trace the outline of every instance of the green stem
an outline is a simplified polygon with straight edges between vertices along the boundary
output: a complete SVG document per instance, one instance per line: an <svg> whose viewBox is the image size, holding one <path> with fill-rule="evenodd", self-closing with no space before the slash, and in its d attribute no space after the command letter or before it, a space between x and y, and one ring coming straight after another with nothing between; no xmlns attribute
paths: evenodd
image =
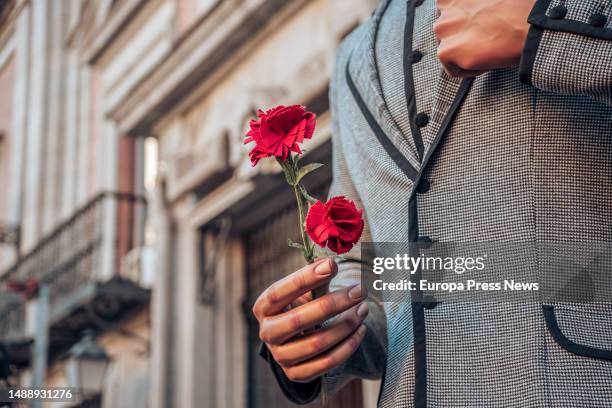
<svg viewBox="0 0 612 408"><path fill-rule="evenodd" d="M300 223L299 228L301 236L303 248L303 255L307 263L310 264L314 262L314 257L312 247L309 238L305 232L305 217L306 217L303 198L301 193L299 184L295 183L296 177L296 171L295 171L293 158L290 154L286 162L279 161L288 182L291 186L293 190L298 208L299 218Z"/></svg>
<svg viewBox="0 0 612 408"><path fill-rule="evenodd" d="M298 185L294 185L293 188L298 207L299 216L300 224L300 230L302 241L304 248L304 253L305 259L309 265L314 262L311 243L309 239L305 232L305 223L304 202Z"/></svg>
<svg viewBox="0 0 612 408"><path fill-rule="evenodd" d="M290 155L286 163L279 162L285 173L288 182L292 185L298 208L300 225L299 228L302 240L303 250L303 254L307 263L311 265L314 261L313 246L312 246L309 238L305 232L305 219L306 215L304 209L304 199L301 192L299 183L295 183L296 177L296 171L292 156ZM324 379L324 375L320 376L321 386L321 403L324 408L328 407L328 397L327 388ZM323 288L322 292L320 287L319 289L312 290L313 300L325 294L327 288Z"/></svg>

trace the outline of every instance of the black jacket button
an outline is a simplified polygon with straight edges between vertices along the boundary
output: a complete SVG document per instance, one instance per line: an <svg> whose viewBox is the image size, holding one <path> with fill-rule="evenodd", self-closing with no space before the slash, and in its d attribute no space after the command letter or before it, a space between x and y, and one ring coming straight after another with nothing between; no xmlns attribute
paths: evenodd
<svg viewBox="0 0 612 408"><path fill-rule="evenodd" d="M549 13L549 17L556 20L565 18L566 15L568 10L567 9L564 5L559 5L552 8Z"/></svg>
<svg viewBox="0 0 612 408"><path fill-rule="evenodd" d="M417 238L417 242L420 243L416 246L421 249L426 249L430 248L433 244L433 240L430 238L426 236L422 236Z"/></svg>
<svg viewBox="0 0 612 408"><path fill-rule="evenodd" d="M435 301L433 297L429 295L425 295L422 300L422 301L424 308L431 310L435 308L440 302L436 301Z"/></svg>
<svg viewBox="0 0 612 408"><path fill-rule="evenodd" d="M426 179L421 179L418 185L417 186L417 193L422 194L424 194L428 192L430 188L430 182Z"/></svg>
<svg viewBox="0 0 612 408"><path fill-rule="evenodd" d="M415 0L414 2L414 6L417 7L423 4L424 0Z"/></svg>
<svg viewBox="0 0 612 408"><path fill-rule="evenodd" d="M416 50L412 52L411 61L413 64L418 62L422 60L423 54L421 51Z"/></svg>
<svg viewBox="0 0 612 408"><path fill-rule="evenodd" d="M607 21L607 16L603 14L599 13L595 13L590 16L589 20L589 24L595 27L603 27L606 25Z"/></svg>
<svg viewBox="0 0 612 408"><path fill-rule="evenodd" d="M416 115L415 120L415 124L420 128L427 126L427 125L429 122L429 116L425 113L420 113Z"/></svg>

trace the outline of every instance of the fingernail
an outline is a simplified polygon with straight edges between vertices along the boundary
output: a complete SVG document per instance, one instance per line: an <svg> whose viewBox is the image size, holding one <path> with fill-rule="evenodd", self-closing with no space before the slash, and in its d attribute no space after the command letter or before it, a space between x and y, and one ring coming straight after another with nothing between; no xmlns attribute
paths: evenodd
<svg viewBox="0 0 612 408"><path fill-rule="evenodd" d="M328 259L316 266L315 271L315 273L321 276L326 276L330 275L332 271L331 263L332 262Z"/></svg>
<svg viewBox="0 0 612 408"><path fill-rule="evenodd" d="M367 329L365 325L361 325L359 329L358 330L359 335L361 336L365 335Z"/></svg>
<svg viewBox="0 0 612 408"><path fill-rule="evenodd" d="M357 315L362 318L363 318L367 315L369 311L369 307L367 303L366 304L365 302L360 305L359 306L357 310Z"/></svg>
<svg viewBox="0 0 612 408"><path fill-rule="evenodd" d="M362 288L360 284L358 284L349 290L348 294L350 298L354 300L358 300L362 298Z"/></svg>

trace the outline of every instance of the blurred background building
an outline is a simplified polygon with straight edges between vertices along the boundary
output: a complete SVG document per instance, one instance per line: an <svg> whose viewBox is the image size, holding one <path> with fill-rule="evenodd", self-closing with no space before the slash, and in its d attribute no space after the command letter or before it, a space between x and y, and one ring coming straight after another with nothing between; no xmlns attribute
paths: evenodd
<svg viewBox="0 0 612 408"><path fill-rule="evenodd" d="M289 407L265 363L257 355L257 326L250 312L253 301L264 287L301 265L299 253L286 247L286 236L298 234L291 196L272 160L253 170L242 142L248 122L257 109L300 102L318 115L318 127L304 160L331 162L328 86L335 53L341 39L372 13L376 0L0 0L0 381L5 384L29 386L75 386L86 391L87 399L78 406L179 408L188 407ZM333 407L375 407L378 384L354 380L328 406ZM309 188L323 197L330 183L329 166L308 178ZM95 363L81 359L78 351L92 345L92 335L103 354Z"/></svg>

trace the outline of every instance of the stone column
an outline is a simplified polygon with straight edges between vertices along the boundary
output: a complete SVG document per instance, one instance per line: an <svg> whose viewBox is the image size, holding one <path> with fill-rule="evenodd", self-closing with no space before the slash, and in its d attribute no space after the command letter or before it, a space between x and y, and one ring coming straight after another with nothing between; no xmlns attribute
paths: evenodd
<svg viewBox="0 0 612 408"><path fill-rule="evenodd" d="M232 238L227 241L218 256L215 275L217 283L214 310L216 345L214 354L216 362L208 367L196 367L197 373L202 374L215 381L216 397L216 407L221 408L246 407L248 362L247 349L247 331L244 307L242 303L246 295L245 268L245 257L242 241L238 238ZM205 397L196 386L194 390L196 402ZM196 339L205 336L205 332L196 333Z"/></svg>
<svg viewBox="0 0 612 408"><path fill-rule="evenodd" d="M150 396L151 408L164 408L172 406L172 400L173 372L175 356L173 352L173 344L176 328L173 317L175 314L173 300L175 268L173 262L174 232L172 219L164 198L163 183L159 184L149 197L151 220L155 233L155 241L156 267L154 284L151 301L151 352L150 356L151 378Z"/></svg>
<svg viewBox="0 0 612 408"><path fill-rule="evenodd" d="M176 244L172 255L175 259L174 267L184 273L175 274L175 284L173 293L175 334L173 359L175 376L175 381L172 385L173 398L173 405L188 408L194 407L194 386L198 388L213 404L216 399L213 379L195 376L196 367L212 367L214 350L213 336L214 330L212 311L208 308L199 310L196 317L196 275L196 257L197 233L181 215L182 211L175 206L171 209L177 220ZM196 339L195 335L199 330L209 334ZM195 351L196 347L203 351L202 356L196 355Z"/></svg>
<svg viewBox="0 0 612 408"><path fill-rule="evenodd" d="M76 182L76 186L77 206L81 206L91 198L91 194L89 190L92 182L92 177L90 170L90 161L95 160L106 161L104 157L94 156L90 150L90 145L93 134L93 117L91 107L91 90L92 86L91 79L91 68L88 66L81 66L79 74L79 88L78 123L79 123L77 136L78 140ZM111 163L106 164L111 165Z"/></svg>
<svg viewBox="0 0 612 408"><path fill-rule="evenodd" d="M100 221L102 222L102 228L101 267L96 273L96 277L101 280L105 280L109 279L116 273L118 273L116 260L117 252L117 248L115 244L118 229L117 220L118 205L116 200L109 197L102 204L103 217ZM111 192L116 191L117 179L117 175L118 135L116 127L112 122L106 121L103 126L104 132L102 138L103 142L97 150L95 158L98 164L97 171L100 177L100 190L104 192ZM87 191L79 191L82 200L82 196ZM87 185L83 185L80 190L83 190Z"/></svg>
<svg viewBox="0 0 612 408"><path fill-rule="evenodd" d="M29 52L30 34L29 29L31 12L29 6L24 6L16 18L14 32L14 76L12 118L12 128L8 129L10 141L10 150L8 154L10 158L8 173L9 181L7 195L7 221L16 224L21 224L24 183L24 156L25 142L27 135L28 90L29 76ZM13 261L8 258L8 262Z"/></svg>
<svg viewBox="0 0 612 408"><path fill-rule="evenodd" d="M32 15L29 69L30 70L28 107L26 157L25 161L24 210L22 221L22 244L26 251L34 246L40 237L41 229L41 204L44 191L44 185L41 180L45 158L43 154L45 143L47 110L48 70L47 72L49 29L49 2L45 0L31 0Z"/></svg>
<svg viewBox="0 0 612 408"><path fill-rule="evenodd" d="M67 55L66 101L66 107L64 115L65 124L64 153L64 163L63 171L64 177L62 193L62 207L61 214L62 218L68 218L76 206L76 179L77 169L76 165L77 159L78 110L79 102L79 60L76 51L70 50Z"/></svg>
<svg viewBox="0 0 612 408"><path fill-rule="evenodd" d="M43 202L42 232L47 233L56 226L60 218L60 202L57 198L61 191L62 183L59 163L63 160L62 144L60 139L63 134L63 121L65 86L65 48L64 44L65 10L66 2L55 2L49 11L49 16L51 25L50 30L49 59L49 87L46 102L48 109L48 119L43 136L46 140L44 155L45 159L45 165L42 180L45 186Z"/></svg>

